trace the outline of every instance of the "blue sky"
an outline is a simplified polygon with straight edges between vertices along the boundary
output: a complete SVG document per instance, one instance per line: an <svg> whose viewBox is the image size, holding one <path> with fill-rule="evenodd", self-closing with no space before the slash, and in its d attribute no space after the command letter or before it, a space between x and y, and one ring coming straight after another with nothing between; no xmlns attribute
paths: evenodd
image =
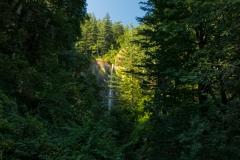
<svg viewBox="0 0 240 160"><path fill-rule="evenodd" d="M138 23L135 18L144 16L145 12L140 9L140 5L139 3L140 1L145 2L148 0L87 0L87 4L88 4L87 8L87 12L90 13L94 13L97 19L101 19L106 15L107 11L110 15L112 22L121 21L124 26L131 23L132 22L134 27L135 27L139 24Z"/></svg>

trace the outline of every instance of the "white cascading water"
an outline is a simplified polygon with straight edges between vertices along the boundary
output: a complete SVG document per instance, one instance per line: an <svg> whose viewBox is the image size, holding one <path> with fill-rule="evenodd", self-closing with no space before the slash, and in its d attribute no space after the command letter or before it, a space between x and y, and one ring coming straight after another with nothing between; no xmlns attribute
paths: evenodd
<svg viewBox="0 0 240 160"><path fill-rule="evenodd" d="M112 105L113 92L112 85L112 79L114 67L114 64L112 64L112 66L110 76L109 88L108 101L108 113L109 115Z"/></svg>

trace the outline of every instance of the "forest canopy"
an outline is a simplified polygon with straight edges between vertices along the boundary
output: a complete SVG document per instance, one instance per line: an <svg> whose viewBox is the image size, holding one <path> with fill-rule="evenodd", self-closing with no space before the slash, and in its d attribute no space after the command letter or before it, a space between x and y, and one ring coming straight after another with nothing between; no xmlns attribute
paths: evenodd
<svg viewBox="0 0 240 160"><path fill-rule="evenodd" d="M80 160L97 160L101 159L114 160L130 160L134 159L145 160L177 160L216 160L235 160L240 158L240 107L240 79L240 60L239 53L240 49L239 24L240 14L240 2L235 0L224 1L220 0L199 1L183 0L149 0L145 2L140 2L141 9L145 11L145 16L137 18L140 26L134 27L130 24L124 27L120 21L113 23L108 13L101 19L96 19L94 13L87 13L86 0L2 0L0 4L0 77L0 159L4 160L29 159L43 160L47 159ZM94 74L90 68L93 63L100 61L113 68L105 87L97 81L99 75ZM104 97L101 93L105 88L114 92L113 97ZM105 102L105 98L113 100L111 108ZM103 68L99 68L99 73L107 72Z"/></svg>

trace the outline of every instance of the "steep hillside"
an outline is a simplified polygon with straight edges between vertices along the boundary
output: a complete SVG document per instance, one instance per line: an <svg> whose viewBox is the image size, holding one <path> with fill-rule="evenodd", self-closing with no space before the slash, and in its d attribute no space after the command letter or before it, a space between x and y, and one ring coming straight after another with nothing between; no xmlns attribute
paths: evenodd
<svg viewBox="0 0 240 160"><path fill-rule="evenodd" d="M90 71L91 69L92 71L96 76L96 78L99 84L101 84L104 88L101 92L101 94L104 98L105 99L105 103L107 103L107 100L109 92L109 83L111 72L111 68L113 67L109 64L105 62L101 59L95 59L97 60L93 61L90 67Z"/></svg>

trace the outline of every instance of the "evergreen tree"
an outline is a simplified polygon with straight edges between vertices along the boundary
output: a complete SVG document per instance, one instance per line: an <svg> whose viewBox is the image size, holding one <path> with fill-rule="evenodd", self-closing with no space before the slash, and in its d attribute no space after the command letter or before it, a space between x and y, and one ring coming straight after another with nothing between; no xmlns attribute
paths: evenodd
<svg viewBox="0 0 240 160"><path fill-rule="evenodd" d="M93 14L88 14L89 18L81 27L83 31L82 36L76 44L76 47L80 52L85 53L91 53L96 54L99 56L100 54L103 55L107 54L109 50L116 50L120 47L117 43L117 38L123 34L123 27L120 21L113 24L110 18L110 15L107 13L105 17L101 20L96 20L95 15Z"/></svg>
<svg viewBox="0 0 240 160"><path fill-rule="evenodd" d="M98 53L97 42L97 37L98 33L97 22L96 18L94 14L90 14L90 23L89 21L90 29L88 30L89 34L89 40L88 40L90 48L92 53Z"/></svg>
<svg viewBox="0 0 240 160"><path fill-rule="evenodd" d="M124 28L122 24L120 23L122 22L115 22L112 26L113 34L113 38L114 42L113 43L113 47L114 49L118 49L119 47L118 43L117 45L117 40L120 36L124 34Z"/></svg>
<svg viewBox="0 0 240 160"><path fill-rule="evenodd" d="M110 48L112 43L113 43L113 38L112 25L112 21L110 20L110 16L107 12L106 14L102 21L102 27L100 38L102 37L102 38L104 37L103 41L100 43L102 44L101 49L101 53L103 54L107 53Z"/></svg>
<svg viewBox="0 0 240 160"><path fill-rule="evenodd" d="M17 159L119 159L121 152L120 147L117 147L114 138L114 130L108 126L107 118L104 118L104 108L101 104L101 98L99 95L100 87L96 82L93 74L88 69L92 60L89 55L76 52L73 44L81 37L79 27L80 23L86 19L86 0L67 0L63 2L58 0L46 0L30 1L20 0L18 1L0 1L0 7L1 11L0 16L0 72L1 76L0 83L0 159L6 160Z"/></svg>
<svg viewBox="0 0 240 160"><path fill-rule="evenodd" d="M231 46L236 49L235 43L238 39L232 40L230 34L232 30L236 31L236 25L226 27L226 24L231 23L235 24L231 17L239 17L238 13L234 11L239 4L234 2L210 1L206 2L184 1L164 1L150 0L143 4L142 9L148 12L143 18L139 18L140 22L148 26L141 30L140 34L146 37L145 41L140 41L141 45L146 51L148 58L145 60L147 73L149 77L149 87L153 87L154 95L152 100L148 102L145 109L150 114L148 127L146 126L145 136L146 140L146 151L144 156L148 158L159 159L159 158L166 159L228 159L226 155L232 154L231 159L235 159L239 156L237 150L234 155L228 148L234 148L233 142L229 138L237 135L228 134L228 130L226 117L232 117L227 112L231 112L232 102L236 105L236 99L232 97L233 93L227 84L232 83L232 79L229 73L233 69L222 67L225 65L231 65L238 61L237 58L233 61L228 61L229 57L236 55L234 50L226 50L226 46ZM227 78L223 80L223 77Z"/></svg>
<svg viewBox="0 0 240 160"><path fill-rule="evenodd" d="M76 47L78 51L84 53L88 53L97 52L97 45L96 47L97 41L97 35L98 33L97 22L96 18L94 14L88 14L88 20L81 26L82 30L82 37L79 42L76 43Z"/></svg>
<svg viewBox="0 0 240 160"><path fill-rule="evenodd" d="M98 31L99 29L97 41L97 46L99 46L99 50L100 52L98 53L104 54L103 49L103 48L105 41L105 33L103 20L98 20L98 29L99 27Z"/></svg>
<svg viewBox="0 0 240 160"><path fill-rule="evenodd" d="M142 52L140 50L139 46L133 43L135 33L135 29L131 26L131 28L121 37L122 41L120 44L121 48L119 52L116 56L116 61L115 63L119 77L119 86L121 106L124 107L126 104L127 108L138 108L138 98L142 98L141 93L139 78L137 74L138 72L142 72L139 67L141 62L140 61L144 56Z"/></svg>
<svg viewBox="0 0 240 160"><path fill-rule="evenodd" d="M148 99L147 90L142 89L140 86L144 79L141 75L144 73L144 68L142 68L141 60L145 57L144 52L140 50L140 46L133 42L139 37L135 37L136 31L131 24L128 31L125 31L124 35L120 36L118 42L120 46L119 52L115 55L114 60L115 67L114 86L113 88L115 92L116 108L112 108L111 116L115 116L117 121L114 127L119 133L117 136L118 144L124 145L123 154L125 159L135 159L138 154L137 152L139 149L142 142L139 137L138 133L146 118L143 108L144 101Z"/></svg>

